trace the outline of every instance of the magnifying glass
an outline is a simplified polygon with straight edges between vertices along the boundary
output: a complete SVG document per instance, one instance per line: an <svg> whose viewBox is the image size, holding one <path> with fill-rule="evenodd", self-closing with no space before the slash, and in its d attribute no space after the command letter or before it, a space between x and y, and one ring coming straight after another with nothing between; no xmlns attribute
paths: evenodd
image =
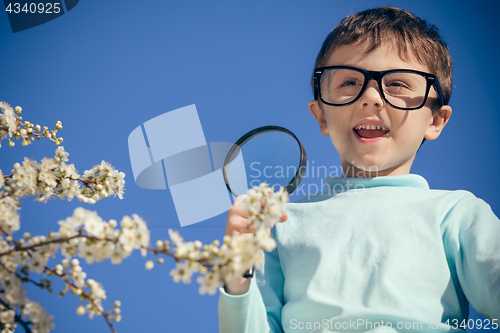
<svg viewBox="0 0 500 333"><path fill-rule="evenodd" d="M304 147L295 135L287 129L279 126L263 126L250 131L237 140L228 153L224 162L223 173L224 180L229 191L235 196L246 194L249 189L262 183L266 183L276 191L280 187L284 187L290 195L298 186L304 176L307 158ZM253 268L245 273L244 277L248 278L253 276Z"/></svg>
<svg viewBox="0 0 500 333"><path fill-rule="evenodd" d="M229 191L236 196L246 194L249 189L262 183L266 183L271 187L284 187L290 195L298 186L304 175L307 159L304 147L294 134L287 129L279 126L263 126L250 131L237 140L227 154L224 164L223 172L224 180Z"/></svg>

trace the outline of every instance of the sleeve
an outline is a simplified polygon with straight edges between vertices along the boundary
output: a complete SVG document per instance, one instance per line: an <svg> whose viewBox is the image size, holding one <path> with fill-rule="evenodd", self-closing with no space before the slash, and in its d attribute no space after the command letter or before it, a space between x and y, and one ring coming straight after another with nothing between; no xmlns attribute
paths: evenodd
<svg viewBox="0 0 500 333"><path fill-rule="evenodd" d="M224 288L220 288L220 295L218 308L219 314L219 333L241 333L272 332L274 333L283 332L281 324L281 310L283 306L283 293L284 279L279 260L278 250L277 248L270 252L265 252L263 264L261 268L255 270L255 275L250 284L249 291L242 295L231 295L225 292ZM271 233L275 236L275 228L273 228Z"/></svg>
<svg viewBox="0 0 500 333"><path fill-rule="evenodd" d="M465 296L472 307L486 318L490 319L500 319L500 220L495 215L488 204L470 194L458 202L448 213L443 223L445 227L444 242L449 258L454 266L456 277Z"/></svg>

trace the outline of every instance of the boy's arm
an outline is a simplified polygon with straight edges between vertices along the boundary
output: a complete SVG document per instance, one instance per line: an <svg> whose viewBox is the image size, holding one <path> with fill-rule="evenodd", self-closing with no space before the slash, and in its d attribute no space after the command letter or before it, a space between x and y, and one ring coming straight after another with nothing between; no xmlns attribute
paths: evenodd
<svg viewBox="0 0 500 333"><path fill-rule="evenodd" d="M283 332L281 324L281 310L283 306L283 292L284 280L278 256L278 250L277 248L270 252L264 252L264 262L262 268L255 270L255 276L251 281L249 291L242 295L231 295L225 292L223 288L220 288L219 309L219 333L228 333ZM275 228L271 230L273 237Z"/></svg>
<svg viewBox="0 0 500 333"><path fill-rule="evenodd" d="M482 200L472 196L468 196L461 199L449 213L443 222L445 232L443 236L446 249L452 263L455 267L456 276L467 299L475 310L490 320L495 319L497 324L500 320L500 221L492 211L489 205Z"/></svg>

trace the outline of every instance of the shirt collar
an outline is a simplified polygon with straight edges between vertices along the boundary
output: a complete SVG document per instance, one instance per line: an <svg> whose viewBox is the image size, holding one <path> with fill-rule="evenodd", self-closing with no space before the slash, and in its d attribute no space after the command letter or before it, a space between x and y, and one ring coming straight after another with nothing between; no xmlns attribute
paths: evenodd
<svg viewBox="0 0 500 333"><path fill-rule="evenodd" d="M405 174L407 175L385 176L369 178L334 177L327 177L325 180L325 184L330 187L331 190L337 193L341 192L345 192L350 190L371 188L376 187L406 187L420 189L429 189L429 186L427 182L422 176L414 174Z"/></svg>

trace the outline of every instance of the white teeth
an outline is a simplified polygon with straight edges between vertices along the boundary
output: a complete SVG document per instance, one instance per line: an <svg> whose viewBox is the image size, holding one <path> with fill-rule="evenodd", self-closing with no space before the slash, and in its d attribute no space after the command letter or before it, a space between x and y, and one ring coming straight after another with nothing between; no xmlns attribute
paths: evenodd
<svg viewBox="0 0 500 333"><path fill-rule="evenodd" d="M372 130L378 130L380 129L385 131L389 131L390 130L382 126L368 125L360 125L356 127L355 126L355 130L367 129Z"/></svg>

